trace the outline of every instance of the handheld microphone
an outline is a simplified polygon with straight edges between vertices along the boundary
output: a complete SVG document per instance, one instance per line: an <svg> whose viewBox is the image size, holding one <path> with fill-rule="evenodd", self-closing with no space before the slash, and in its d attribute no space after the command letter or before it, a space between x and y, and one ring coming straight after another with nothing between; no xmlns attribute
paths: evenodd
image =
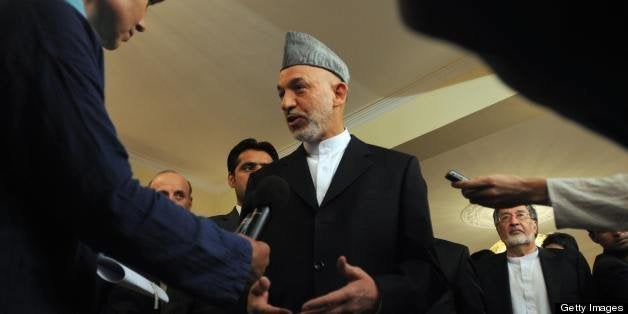
<svg viewBox="0 0 628 314"><path fill-rule="evenodd" d="M243 208L255 208L242 221L236 230L237 233L241 233L255 239L257 239L269 219L271 207L284 205L287 203L290 193L290 189L288 183L280 177L274 175L263 178L260 182L256 191L253 192L250 197L246 198Z"/></svg>

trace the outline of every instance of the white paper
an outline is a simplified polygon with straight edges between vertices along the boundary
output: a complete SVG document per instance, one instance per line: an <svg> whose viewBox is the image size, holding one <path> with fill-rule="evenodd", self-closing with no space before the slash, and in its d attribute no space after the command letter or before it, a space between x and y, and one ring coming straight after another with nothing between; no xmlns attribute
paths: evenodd
<svg viewBox="0 0 628 314"><path fill-rule="evenodd" d="M169 302L169 298L165 291L160 287L144 277L114 259L101 254L99 254L97 258L97 274L104 280L121 286L152 297L156 296L161 300L165 302Z"/></svg>

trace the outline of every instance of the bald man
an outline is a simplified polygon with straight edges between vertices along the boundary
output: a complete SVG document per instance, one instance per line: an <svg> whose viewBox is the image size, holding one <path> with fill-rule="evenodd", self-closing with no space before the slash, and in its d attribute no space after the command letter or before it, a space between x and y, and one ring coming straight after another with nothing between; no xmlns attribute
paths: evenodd
<svg viewBox="0 0 628 314"><path fill-rule="evenodd" d="M192 188L191 184L187 179L177 172L173 170L164 170L156 175L149 183L148 187L165 196L178 205L188 210L191 210L193 198L192 197Z"/></svg>

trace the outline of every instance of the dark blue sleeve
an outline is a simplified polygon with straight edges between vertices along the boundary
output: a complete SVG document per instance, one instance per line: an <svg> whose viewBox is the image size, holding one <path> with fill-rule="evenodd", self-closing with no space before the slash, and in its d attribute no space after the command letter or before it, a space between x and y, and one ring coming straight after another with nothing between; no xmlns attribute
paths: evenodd
<svg viewBox="0 0 628 314"><path fill-rule="evenodd" d="M125 149L119 141L104 106L102 52L95 35L84 18L62 1L15 0L1 2L0 26L6 36L0 44L0 94L3 98L2 145L10 148L4 157L16 168L4 174L5 178L14 178L22 183L36 183L45 186L31 205L24 205L22 212L34 211L33 206L45 204L54 210L53 220L61 230L69 229L81 241L132 266L157 276L163 281L206 299L237 300L250 277L251 248L246 240L220 229L210 220L197 217L151 190L140 186L132 176ZM71 190L72 195L61 195Z"/></svg>

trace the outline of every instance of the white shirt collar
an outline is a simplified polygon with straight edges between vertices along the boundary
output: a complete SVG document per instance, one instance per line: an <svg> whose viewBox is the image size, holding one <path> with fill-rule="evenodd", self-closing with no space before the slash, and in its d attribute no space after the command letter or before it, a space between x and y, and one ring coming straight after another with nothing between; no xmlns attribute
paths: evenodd
<svg viewBox="0 0 628 314"><path fill-rule="evenodd" d="M551 314L551 306L549 302L543 271L540 261L538 247L535 251L520 257L508 257L508 261L507 265L512 311L513 314L527 314L531 313L542 314Z"/></svg>
<svg viewBox="0 0 628 314"><path fill-rule="evenodd" d="M241 205L237 205L236 203L235 208L238 213L238 215L240 215L242 210L242 206Z"/></svg>
<svg viewBox="0 0 628 314"><path fill-rule="evenodd" d="M345 127L344 131L339 134L327 139L320 142L313 143L303 142L306 152L311 156L315 156L321 154L328 154L337 152L346 148L351 139L351 137L348 130Z"/></svg>
<svg viewBox="0 0 628 314"><path fill-rule="evenodd" d="M535 245L535 250L532 252L523 256L519 257L511 257L507 256L508 261L510 262L517 263L521 263L530 262L530 261L535 259L538 257L539 251L537 247Z"/></svg>

